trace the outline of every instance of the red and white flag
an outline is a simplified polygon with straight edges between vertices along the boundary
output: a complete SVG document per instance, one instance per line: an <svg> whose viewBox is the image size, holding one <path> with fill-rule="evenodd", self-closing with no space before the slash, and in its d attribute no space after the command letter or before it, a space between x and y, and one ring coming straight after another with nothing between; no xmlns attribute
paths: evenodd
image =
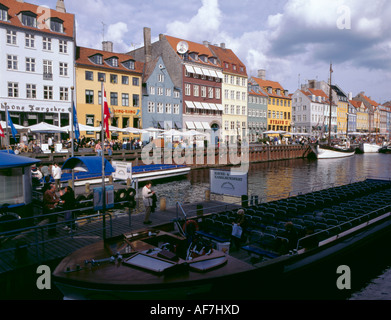
<svg viewBox="0 0 391 320"><path fill-rule="evenodd" d="M0 123L0 137L6 138L5 137L4 130L3 129Z"/></svg>
<svg viewBox="0 0 391 320"><path fill-rule="evenodd" d="M104 89L104 126L106 133L106 135L107 139L110 139L109 120L110 118L110 112L108 106L106 95L106 91Z"/></svg>

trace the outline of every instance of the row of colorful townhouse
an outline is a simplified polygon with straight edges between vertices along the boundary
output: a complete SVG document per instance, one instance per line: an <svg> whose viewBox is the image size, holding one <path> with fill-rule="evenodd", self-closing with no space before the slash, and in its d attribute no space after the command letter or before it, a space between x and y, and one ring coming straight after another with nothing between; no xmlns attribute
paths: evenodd
<svg viewBox="0 0 391 320"><path fill-rule="evenodd" d="M266 70L259 70L257 77L249 77L246 67L233 51L223 44L213 45L206 41L198 43L161 34L156 42L151 42L151 29L144 28L144 46L126 53L115 53L111 41L102 42L102 50L76 46L75 15L66 12L64 0L57 0L56 11L17 0L0 0L0 51L5 53L0 64L0 119L4 121L6 105L14 123L27 126L42 122L63 126L69 125L73 100L76 106L79 123L95 127L101 125L102 83L110 111L112 126L120 128L145 128L191 130L210 133L211 141L234 142L241 140L256 142L263 138L265 132L287 132L319 134L328 131L330 110L329 85L323 82L311 81L291 95L279 82L266 80ZM381 106L361 93L354 98L347 96L338 86L332 85L332 133L377 131L384 134L389 132L389 107ZM130 139L133 134L113 132L113 138ZM96 131L81 132L88 138L98 138Z"/></svg>

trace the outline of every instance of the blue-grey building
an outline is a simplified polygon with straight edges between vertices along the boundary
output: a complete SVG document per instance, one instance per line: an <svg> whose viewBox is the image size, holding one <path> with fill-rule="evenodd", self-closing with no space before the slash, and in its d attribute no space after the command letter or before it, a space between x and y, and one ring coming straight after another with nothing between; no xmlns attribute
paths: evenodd
<svg viewBox="0 0 391 320"><path fill-rule="evenodd" d="M168 130L172 129L181 130L182 128L182 120L183 114L181 106L182 93L180 88L174 86L174 84L166 68L161 55L158 58L146 63L145 66L143 80L142 118L143 128L153 127L154 128Z"/></svg>
<svg viewBox="0 0 391 320"><path fill-rule="evenodd" d="M347 114L348 120L348 132L356 132L357 130L357 110L349 101L348 108L348 116Z"/></svg>
<svg viewBox="0 0 391 320"><path fill-rule="evenodd" d="M257 84L249 83L248 86L248 133L249 141L254 143L259 142L259 140L263 138L263 134L267 129L267 120L268 100L268 96L266 92Z"/></svg>

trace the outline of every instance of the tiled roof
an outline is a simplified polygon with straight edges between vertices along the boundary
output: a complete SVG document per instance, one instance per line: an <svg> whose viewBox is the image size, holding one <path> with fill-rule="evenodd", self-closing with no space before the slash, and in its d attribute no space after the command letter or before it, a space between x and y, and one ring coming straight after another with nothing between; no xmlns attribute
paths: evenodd
<svg viewBox="0 0 391 320"><path fill-rule="evenodd" d="M286 98L290 99L289 95L284 95L284 89L280 84L280 83L268 80L263 80L259 78L253 77L252 76L253 81L266 91L269 97ZM267 90L268 87L270 87L273 89L273 93L271 95ZM279 96L276 92L277 89L281 89L280 94Z"/></svg>
<svg viewBox="0 0 391 320"><path fill-rule="evenodd" d="M209 58L214 57L216 57L212 51L207 47L205 45L177 38L170 36L165 35L165 37L168 42L176 53L177 51L177 47L178 43L182 41L186 41L188 43L189 47L189 53L193 52L198 54L198 56L204 55L208 57ZM212 63L208 60L208 62L205 62L200 59L196 60L191 59L191 57L189 57L189 61L196 62L194 63L199 63L205 66L221 67L221 66L218 62L216 65Z"/></svg>
<svg viewBox="0 0 391 320"><path fill-rule="evenodd" d="M360 94L362 97L364 99L370 104L373 106L378 107L376 106L380 106L378 105L380 104L375 101L371 99L363 94Z"/></svg>
<svg viewBox="0 0 391 320"><path fill-rule="evenodd" d="M264 93L264 92L265 91L261 90L258 92L257 92L253 90L249 90L248 94L260 96L264 97L268 97L268 95Z"/></svg>
<svg viewBox="0 0 391 320"><path fill-rule="evenodd" d="M19 2L15 0L0 0L0 3L8 8L9 21L0 21L0 25L10 25L16 27L48 33L57 35L61 35L72 38L75 38L75 32L74 28L75 22L75 15L68 13L63 13L49 8L47 13L42 7L32 4L24 2ZM39 22L50 13L50 18L57 18L63 20L63 28L64 33L60 33L54 32L45 26L45 28L39 26ZM23 11L28 11L33 13L37 15L37 28L24 26L21 21L17 15Z"/></svg>
<svg viewBox="0 0 391 320"><path fill-rule="evenodd" d="M132 56L125 54L123 54L106 51L94 49L82 47L77 47L76 56L76 66L87 66L91 67L109 69L113 71L118 71L138 73L143 73L144 63L135 60L135 69L131 70L125 67L122 63L129 60L134 60ZM103 65L97 64L93 62L88 58L98 54L102 55L103 61ZM104 61L113 57L118 58L118 67L113 67Z"/></svg>
<svg viewBox="0 0 391 320"><path fill-rule="evenodd" d="M219 59L224 72L227 72L243 76L247 76L247 74L246 67L231 49L222 48L218 46L210 45L209 46L211 50L217 57ZM233 66L237 66L235 71ZM227 62L228 66L227 68L226 64Z"/></svg>

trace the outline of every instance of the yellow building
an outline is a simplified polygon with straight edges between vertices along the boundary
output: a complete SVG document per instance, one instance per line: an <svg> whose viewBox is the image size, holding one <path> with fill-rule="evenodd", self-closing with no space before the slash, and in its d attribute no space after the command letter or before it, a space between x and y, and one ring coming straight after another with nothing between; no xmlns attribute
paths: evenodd
<svg viewBox="0 0 391 320"><path fill-rule="evenodd" d="M76 106L79 123L96 127L101 125L102 116L101 107L102 96L100 79L103 79L104 88L111 116L110 125L115 127L122 128L132 127L139 128L142 126L141 119L142 76L143 70L143 63L135 61L130 55L114 53L110 49L110 43L106 44L105 50L99 50L81 47L77 47L76 60ZM111 139L128 139L132 137L130 134L118 132L111 132ZM100 139L100 133L88 132L80 132L87 138L95 138Z"/></svg>
<svg viewBox="0 0 391 320"><path fill-rule="evenodd" d="M250 83L257 84L266 91L269 97L268 106L267 123L267 127L268 131L282 131L291 132L292 99L288 93L288 90L286 90L277 82L262 79L253 77L250 79Z"/></svg>
<svg viewBox="0 0 391 320"><path fill-rule="evenodd" d="M345 94L337 85L333 85L332 88L334 92L333 98L334 102L337 101L337 133L342 135L342 134L346 135L347 131L348 120L347 113L348 113L349 101L348 95Z"/></svg>
<svg viewBox="0 0 391 320"><path fill-rule="evenodd" d="M351 100L350 102L356 109L356 131L364 133L368 132L369 128L369 124L367 108L365 106L363 102L359 101Z"/></svg>

